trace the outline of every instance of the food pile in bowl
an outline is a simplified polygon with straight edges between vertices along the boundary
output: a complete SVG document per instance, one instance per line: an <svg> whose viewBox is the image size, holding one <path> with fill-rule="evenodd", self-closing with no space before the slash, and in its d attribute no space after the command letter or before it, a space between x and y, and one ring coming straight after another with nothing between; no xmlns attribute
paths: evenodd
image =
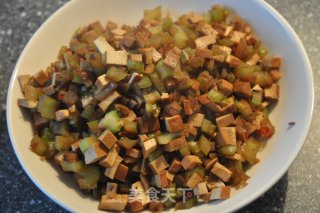
<svg viewBox="0 0 320 213"><path fill-rule="evenodd" d="M135 212L145 209L160 211L166 208L186 209L200 203L229 198L231 189L244 187L248 178L245 171L259 161L256 156L258 151L273 134L275 129L268 117L269 107L278 101L281 58L268 56L268 51L254 34L251 26L228 9L220 6L214 6L205 14L189 13L181 16L175 21L169 16L162 17L161 7L143 11L145 15L138 26L120 26L109 20L105 28L100 22L94 22L77 30L71 39L68 47L62 46L55 61L44 70L37 72L34 76L20 75L18 79L25 98L18 100L18 104L29 111L33 116L34 136L31 142L31 150L41 156L58 164L62 170L72 174L80 189L90 193L100 200L99 209L121 211L125 209Z"/></svg>

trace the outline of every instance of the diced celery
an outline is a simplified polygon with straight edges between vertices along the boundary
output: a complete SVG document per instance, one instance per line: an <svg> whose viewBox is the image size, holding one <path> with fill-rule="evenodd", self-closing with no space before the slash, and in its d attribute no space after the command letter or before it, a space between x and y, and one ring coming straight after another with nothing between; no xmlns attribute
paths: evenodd
<svg viewBox="0 0 320 213"><path fill-rule="evenodd" d="M249 162L251 165L257 163L258 161L257 157L256 156L259 149L259 145L258 144L253 138L249 138L246 142L242 144L242 154L245 160Z"/></svg>
<svg viewBox="0 0 320 213"><path fill-rule="evenodd" d="M86 119L89 120L90 120L90 119L93 115L95 111L95 107L91 105L89 105L85 107L81 114L81 117Z"/></svg>
<svg viewBox="0 0 320 213"><path fill-rule="evenodd" d="M153 161L160 157L163 153L163 150L162 149L158 149L153 152L148 156L149 162Z"/></svg>
<svg viewBox="0 0 320 213"><path fill-rule="evenodd" d="M137 124L138 123L134 121L130 121L126 119L124 119L123 126L125 131L132 133L138 133Z"/></svg>
<svg viewBox="0 0 320 213"><path fill-rule="evenodd" d="M212 21L217 22L222 22L224 19L225 18L224 13L224 9L218 6L214 6L216 7L213 7L211 11L211 15Z"/></svg>
<svg viewBox="0 0 320 213"><path fill-rule="evenodd" d="M173 75L173 71L168 66L163 63L163 60L161 60L157 63L156 68L156 69L160 75L163 80L167 78L168 77L172 77Z"/></svg>
<svg viewBox="0 0 320 213"><path fill-rule="evenodd" d="M193 198L189 198L185 200L185 202L182 201L176 202L175 206L175 210L188 209L192 208L193 206L197 204L197 198L195 197L191 197Z"/></svg>
<svg viewBox="0 0 320 213"><path fill-rule="evenodd" d="M48 141L47 144L48 144L48 148L45 154L46 157L48 158L52 158L57 152L56 148L55 147L55 142L53 141Z"/></svg>
<svg viewBox="0 0 320 213"><path fill-rule="evenodd" d="M148 88L152 86L152 83L149 77L145 75L144 75L141 80L137 83L140 88L143 89Z"/></svg>
<svg viewBox="0 0 320 213"><path fill-rule="evenodd" d="M71 162L65 161L67 160L62 160L61 162L61 166L64 171L67 172L75 172L75 173L79 172L84 168L84 164L83 161Z"/></svg>
<svg viewBox="0 0 320 213"><path fill-rule="evenodd" d="M143 96L146 102L150 104L154 104L155 103L159 100L160 100L161 96L159 92L157 91L156 91L146 94Z"/></svg>
<svg viewBox="0 0 320 213"><path fill-rule="evenodd" d="M225 156L230 156L234 155L237 150L237 146L233 145L227 145L220 147L218 150L218 152Z"/></svg>
<svg viewBox="0 0 320 213"><path fill-rule="evenodd" d="M88 136L90 137L86 137L80 141L79 147L80 149L83 154L90 148L92 144L99 142L97 138L93 136Z"/></svg>
<svg viewBox="0 0 320 213"><path fill-rule="evenodd" d="M260 46L258 50L258 53L262 59L263 58L268 54L268 51L265 47L261 46Z"/></svg>
<svg viewBox="0 0 320 213"><path fill-rule="evenodd" d="M209 135L213 136L214 132L215 134L216 125L213 124L210 120L206 119L204 119L201 127L201 131L208 134Z"/></svg>
<svg viewBox="0 0 320 213"><path fill-rule="evenodd" d="M94 187L92 186L96 185L100 178L101 174L99 167L94 165L86 165L85 168L84 168L80 171L77 173L81 176L80 177L84 179L89 187Z"/></svg>
<svg viewBox="0 0 320 213"><path fill-rule="evenodd" d="M239 100L241 101L236 101L235 103L237 107L239 112L244 118L248 118L252 113L252 111L251 107L248 102L244 100Z"/></svg>
<svg viewBox="0 0 320 213"><path fill-rule="evenodd" d="M225 38L221 39L220 38L217 42L219 45L224 46L228 46L229 47L233 45L234 43L232 40Z"/></svg>
<svg viewBox="0 0 320 213"><path fill-rule="evenodd" d="M174 139L181 135L181 133L171 133L165 132L167 133L163 133L157 136L157 139L158 143L162 145L167 144Z"/></svg>
<svg viewBox="0 0 320 213"><path fill-rule="evenodd" d="M41 156L43 156L46 152L48 148L48 145L46 141L41 138L37 135L35 135L31 141L31 147L32 151Z"/></svg>
<svg viewBox="0 0 320 213"><path fill-rule="evenodd" d="M153 104L147 103L145 105L146 112L153 115L154 117L158 117L160 113L160 109L161 110L159 106L157 104Z"/></svg>
<svg viewBox="0 0 320 213"><path fill-rule="evenodd" d="M262 101L262 97L261 93L257 92L253 92L252 95L252 99L251 101L254 106L258 106L260 105Z"/></svg>
<svg viewBox="0 0 320 213"><path fill-rule="evenodd" d="M95 134L99 132L100 132L99 123L99 121L98 120L94 120L86 123L88 124L87 125L91 133Z"/></svg>
<svg viewBox="0 0 320 213"><path fill-rule="evenodd" d="M189 146L185 146L181 148L180 147L179 151L182 156L192 155L191 154L191 153L189 149Z"/></svg>
<svg viewBox="0 0 320 213"><path fill-rule="evenodd" d="M79 84L83 84L83 80L79 74L75 73L73 75L72 82Z"/></svg>
<svg viewBox="0 0 320 213"><path fill-rule="evenodd" d="M204 155L204 154L200 149L200 148L197 142L192 141L188 143L189 149L190 150L192 154L197 155L199 157L203 157Z"/></svg>
<svg viewBox="0 0 320 213"><path fill-rule="evenodd" d="M170 29L173 23L172 17L171 19L168 15L167 17L165 17L162 21L162 31L166 32L167 31Z"/></svg>
<svg viewBox="0 0 320 213"><path fill-rule="evenodd" d="M165 91L163 83L158 73L159 72L154 72L149 75L149 76L153 84L159 92L163 92Z"/></svg>
<svg viewBox="0 0 320 213"><path fill-rule="evenodd" d="M175 44L180 48L184 48L186 45L187 40L188 42L188 37L184 30L183 30L179 27L177 27L177 32L174 34L173 39Z"/></svg>
<svg viewBox="0 0 320 213"><path fill-rule="evenodd" d="M208 155L211 149L211 142L203 135L201 135L199 139L199 142L198 142L200 150L206 155L204 156Z"/></svg>
<svg viewBox="0 0 320 213"><path fill-rule="evenodd" d="M57 135L55 138L55 148L59 151L65 151L69 149L71 145L72 144L77 141L71 136L61 136Z"/></svg>
<svg viewBox="0 0 320 213"><path fill-rule="evenodd" d="M210 101L217 103L221 103L222 100L226 98L225 97L223 94L216 90L213 89L212 88L208 94L208 99L209 97Z"/></svg>
<svg viewBox="0 0 320 213"><path fill-rule="evenodd" d="M129 71L133 71L141 73L145 72L144 71L144 65L142 61L138 61L128 60L127 63L127 67Z"/></svg>
<svg viewBox="0 0 320 213"><path fill-rule="evenodd" d="M185 179L187 180L195 173L196 173L202 178L206 177L205 176L205 169L201 166L199 166L195 168L185 172L184 175Z"/></svg>
<svg viewBox="0 0 320 213"><path fill-rule="evenodd" d="M153 9L148 10L144 10L144 20L155 20L159 21L161 20L162 12L162 8L163 7L159 6Z"/></svg>
<svg viewBox="0 0 320 213"><path fill-rule="evenodd" d="M110 80L114 82L118 82L124 79L128 76L128 73L124 70L113 66L109 68L106 73L106 77L110 79Z"/></svg>
<svg viewBox="0 0 320 213"><path fill-rule="evenodd" d="M99 125L100 127L109 129L111 132L115 133L120 131L122 126L121 124L121 120L119 114L116 110L114 110L107 113L106 113L105 117L101 120Z"/></svg>
<svg viewBox="0 0 320 213"><path fill-rule="evenodd" d="M52 133L50 128L47 127L42 130L41 139L42 139L47 142L52 140L54 135Z"/></svg>
<svg viewBox="0 0 320 213"><path fill-rule="evenodd" d="M42 93L40 89L38 88L36 88L30 85L26 84L25 86L24 84L24 94L26 99L30 101L37 101L39 97Z"/></svg>
<svg viewBox="0 0 320 213"><path fill-rule="evenodd" d="M179 58L181 58L181 62L184 64L186 64L189 60L189 58L193 57L195 54L195 50L188 47L188 48L183 49L181 53L181 57Z"/></svg>
<svg viewBox="0 0 320 213"><path fill-rule="evenodd" d="M37 109L39 113L40 111L41 116L45 118L51 119L55 119L55 113L58 107L59 103L58 101L50 97L45 95L41 95L39 98L38 106Z"/></svg>

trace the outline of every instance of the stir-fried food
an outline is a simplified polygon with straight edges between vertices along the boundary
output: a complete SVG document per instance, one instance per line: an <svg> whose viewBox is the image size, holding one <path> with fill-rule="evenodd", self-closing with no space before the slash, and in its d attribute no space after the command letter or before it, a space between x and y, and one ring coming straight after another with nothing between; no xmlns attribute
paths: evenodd
<svg viewBox="0 0 320 213"><path fill-rule="evenodd" d="M162 17L161 7L144 11L144 17L138 26L119 26L110 20L105 27L98 21L76 30L68 46L61 46L57 60L45 69L32 76L26 75L17 77L25 98L17 100L20 106L28 109L32 116L35 134L31 142L31 150L47 159L53 159L63 170L72 174L80 189L91 193L100 200L99 209L120 211L127 209L135 212L145 209L160 211L169 207L180 209L189 208L199 203L228 198L232 187L237 188L245 186L248 178L245 170L258 162L257 153L264 142L274 134L275 129L269 118L269 105L278 101L281 58L268 56L268 51L254 34L251 26L228 9L215 5L207 12L202 14L192 13L183 15L175 21L169 16Z"/></svg>

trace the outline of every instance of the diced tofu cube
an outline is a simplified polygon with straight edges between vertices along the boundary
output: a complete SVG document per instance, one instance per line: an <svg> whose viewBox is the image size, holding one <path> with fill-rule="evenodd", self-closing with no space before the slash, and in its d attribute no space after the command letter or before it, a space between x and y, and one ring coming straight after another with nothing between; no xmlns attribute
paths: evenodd
<svg viewBox="0 0 320 213"><path fill-rule="evenodd" d="M201 127L204 119L204 114L198 113L196 113L190 116L189 117L188 121L189 125L196 127Z"/></svg>
<svg viewBox="0 0 320 213"><path fill-rule="evenodd" d="M170 67L170 68L175 69L178 64L180 60L180 56L176 54L174 50L170 50L167 54L164 60L163 59L163 63Z"/></svg>
<svg viewBox="0 0 320 213"><path fill-rule="evenodd" d="M199 48L207 48L208 45L215 44L216 42L216 35L205 35L207 36L200 37L195 40L196 47Z"/></svg>
<svg viewBox="0 0 320 213"><path fill-rule="evenodd" d="M142 62L143 58L142 54L131 54L133 53L129 54L129 59L133 61L135 61Z"/></svg>
<svg viewBox="0 0 320 213"><path fill-rule="evenodd" d="M142 148L142 153L145 159L153 152L157 149L157 140L156 142L155 138L152 138L146 141L141 144Z"/></svg>
<svg viewBox="0 0 320 213"><path fill-rule="evenodd" d="M97 49L99 50L100 54L105 54L105 52L111 51L115 51L115 50L106 40L104 36L99 36L98 38L94 40L94 43Z"/></svg>
<svg viewBox="0 0 320 213"><path fill-rule="evenodd" d="M110 130L106 130L99 136L99 140L110 150L114 145L117 141L118 140Z"/></svg>
<svg viewBox="0 0 320 213"><path fill-rule="evenodd" d="M107 168L113 167L112 166L114 163L117 157L120 150L120 148L116 143L111 149L107 156L99 162L99 166L100 165Z"/></svg>
<svg viewBox="0 0 320 213"><path fill-rule="evenodd" d="M95 84L99 89L101 89L105 87L110 84L110 81L106 78L106 74L102 74L104 75L99 76L96 81Z"/></svg>
<svg viewBox="0 0 320 213"><path fill-rule="evenodd" d="M110 51L105 53L106 55L106 64L111 65L120 65L125 66L127 65L128 53L125 51L120 50L118 51Z"/></svg>
<svg viewBox="0 0 320 213"><path fill-rule="evenodd" d="M132 149L128 149L126 152L126 156L127 155L134 158L140 158L141 156L141 151L135 148L130 148Z"/></svg>
<svg viewBox="0 0 320 213"><path fill-rule="evenodd" d="M49 77L47 73L42 70L40 71L39 72L35 74L34 78L37 83L41 86L43 86L49 79Z"/></svg>
<svg viewBox="0 0 320 213"><path fill-rule="evenodd" d="M164 102L169 100L170 98L169 94L167 93L162 93L161 96L161 101L163 101Z"/></svg>
<svg viewBox="0 0 320 213"><path fill-rule="evenodd" d="M251 97L252 95L251 85L250 82L246 82L238 81L233 84L233 90L236 94L246 97Z"/></svg>
<svg viewBox="0 0 320 213"><path fill-rule="evenodd" d="M178 150L187 145L187 142L185 136L181 136L181 137L176 138L171 141L167 144L166 144L163 146L164 150L168 152L172 152Z"/></svg>
<svg viewBox="0 0 320 213"><path fill-rule="evenodd" d="M251 59L246 62L246 63L250 65L256 65L260 59L260 56L256 53L250 58Z"/></svg>
<svg viewBox="0 0 320 213"><path fill-rule="evenodd" d="M278 101L279 97L279 85L277 84L272 84L271 87L267 88L265 88L264 93L264 95L267 100L274 101Z"/></svg>
<svg viewBox="0 0 320 213"><path fill-rule="evenodd" d="M207 49L203 49L197 48L195 51L195 55L202 58L209 59L213 59L213 54L212 50Z"/></svg>
<svg viewBox="0 0 320 213"><path fill-rule="evenodd" d="M157 212L162 212L164 210L164 206L162 202L160 201L151 201L149 205L149 206L150 211Z"/></svg>
<svg viewBox="0 0 320 213"><path fill-rule="evenodd" d="M238 58L232 55L229 55L226 60L227 63L232 67L237 67L242 64L243 64L243 61L242 61Z"/></svg>
<svg viewBox="0 0 320 213"><path fill-rule="evenodd" d="M232 113L229 113L229 114L216 118L216 123L219 128L222 127L227 127L231 125L234 121L234 117Z"/></svg>
<svg viewBox="0 0 320 213"><path fill-rule="evenodd" d="M128 209L132 212L139 212L143 210L144 209L143 202L141 200L137 199L129 199L127 206L127 210Z"/></svg>
<svg viewBox="0 0 320 213"><path fill-rule="evenodd" d="M111 31L115 36L124 36L126 34L126 30L120 29L122 28L118 28Z"/></svg>
<svg viewBox="0 0 320 213"><path fill-rule="evenodd" d="M115 198L117 193L118 188L118 184L117 183L107 182L106 189L106 194L107 198Z"/></svg>
<svg viewBox="0 0 320 213"><path fill-rule="evenodd" d="M18 76L18 79L20 87L22 92L24 92L24 86L28 83L30 79L30 75L28 74L24 75L22 75Z"/></svg>
<svg viewBox="0 0 320 213"><path fill-rule="evenodd" d="M223 79L220 79L218 85L221 93L222 93L226 96L228 96L232 94L233 90L233 84Z"/></svg>
<svg viewBox="0 0 320 213"><path fill-rule="evenodd" d="M143 54L143 58L144 64L149 65L147 64L152 64L153 62L153 48L151 47L147 47L149 48L145 48L139 49L139 52Z"/></svg>
<svg viewBox="0 0 320 213"><path fill-rule="evenodd" d="M128 169L129 171L128 167L123 164L120 164L118 167L117 172L116 170L115 176L114 178L122 182L125 182L126 180L127 175L128 173Z"/></svg>
<svg viewBox="0 0 320 213"><path fill-rule="evenodd" d="M210 197L210 201L211 200L226 199L230 197L230 195L231 187L229 186L223 186L219 187L212 189Z"/></svg>
<svg viewBox="0 0 320 213"><path fill-rule="evenodd" d="M59 110L55 112L56 120L58 121L62 121L68 118L69 118L69 110L67 109L63 110Z"/></svg>
<svg viewBox="0 0 320 213"><path fill-rule="evenodd" d="M190 104L190 100L186 99L187 100L183 100L184 111L186 115L190 115L193 114L193 111Z"/></svg>
<svg viewBox="0 0 320 213"><path fill-rule="evenodd" d="M165 121L166 129L170 132L175 132L182 131L183 129L183 121L181 116L179 115L174 115L176 116L169 117L165 117Z"/></svg>
<svg viewBox="0 0 320 213"><path fill-rule="evenodd" d="M282 63L282 59L279 57L273 57L271 61L271 66L272 68L276 68L279 69L280 68Z"/></svg>
<svg viewBox="0 0 320 213"><path fill-rule="evenodd" d="M190 188L195 188L199 183L203 181L201 177L199 176L197 172L194 172L192 176L187 180L186 185L187 186Z"/></svg>
<svg viewBox="0 0 320 213"><path fill-rule="evenodd" d="M126 194L118 194L113 198L109 198L105 195L102 195L100 202L99 207L100 210L117 211L123 211L125 208L128 202L128 195Z"/></svg>
<svg viewBox="0 0 320 213"><path fill-rule="evenodd" d="M162 57L161 53L156 50L157 49L153 48L152 53L152 58L154 63L158 62Z"/></svg>
<svg viewBox="0 0 320 213"><path fill-rule="evenodd" d="M97 143L92 144L90 148L84 153L85 161L86 164L90 164L98 161L104 157L108 154L108 151L107 151L102 143L99 142Z"/></svg>
<svg viewBox="0 0 320 213"><path fill-rule="evenodd" d="M199 23L199 22L203 21L203 17L197 14L194 13L189 16L189 21L193 24Z"/></svg>
<svg viewBox="0 0 320 213"><path fill-rule="evenodd" d="M219 146L228 145L236 145L236 134L235 127L223 127L219 128L219 131L216 138L217 143Z"/></svg>
<svg viewBox="0 0 320 213"><path fill-rule="evenodd" d="M118 155L117 154L116 160L115 160L113 165L111 166L113 167L107 168L106 169L104 175L111 179L114 179L115 174L120 164L123 160L123 158L122 158Z"/></svg>
<svg viewBox="0 0 320 213"><path fill-rule="evenodd" d="M112 103L117 99L121 97L121 95L116 91L114 91L111 93L98 104L101 110L105 112Z"/></svg>
<svg viewBox="0 0 320 213"><path fill-rule="evenodd" d="M212 173L221 179L222 181L227 182L229 181L232 175L232 172L228 169L222 165L218 162L216 162L211 170L211 174Z"/></svg>
<svg viewBox="0 0 320 213"><path fill-rule="evenodd" d="M181 161L177 159L174 159L171 164L168 171L173 174L177 173L180 169L181 167Z"/></svg>
<svg viewBox="0 0 320 213"><path fill-rule="evenodd" d="M39 101L31 101L24 99L18 99L18 105L22 107L30 109L34 109L37 108L38 102Z"/></svg>
<svg viewBox="0 0 320 213"><path fill-rule="evenodd" d="M213 166L218 160L218 158L216 157L213 158L209 160L206 160L205 165L205 169L207 170L211 170Z"/></svg>
<svg viewBox="0 0 320 213"><path fill-rule="evenodd" d="M152 161L148 164L150 168L154 173L155 174L161 174L159 173L169 167L169 165L163 155L158 158Z"/></svg>
<svg viewBox="0 0 320 213"><path fill-rule="evenodd" d="M171 185L175 176L175 174L173 174L168 171L166 173L168 184L169 185Z"/></svg>
<svg viewBox="0 0 320 213"><path fill-rule="evenodd" d="M207 186L205 182L203 182L199 183L195 188L193 188L194 195L197 196L201 195L208 194L208 190Z"/></svg>
<svg viewBox="0 0 320 213"><path fill-rule="evenodd" d="M272 76L273 81L276 82L280 80L281 76L281 74L279 70L277 69L272 69L271 71L270 69L270 73L269 71L271 78Z"/></svg>
<svg viewBox="0 0 320 213"><path fill-rule="evenodd" d="M230 40L236 43L239 43L242 38L245 38L245 33L237 31L232 31L230 34Z"/></svg>
<svg viewBox="0 0 320 213"><path fill-rule="evenodd" d="M157 186L157 187L162 188L164 188L168 186L167 171L168 170L164 170L159 173L160 174L155 175L155 179Z"/></svg>
<svg viewBox="0 0 320 213"><path fill-rule="evenodd" d="M193 168L198 165L201 165L202 163L201 159L198 156L194 155L188 155L186 156L185 156L181 162L182 167L186 170L192 169Z"/></svg>

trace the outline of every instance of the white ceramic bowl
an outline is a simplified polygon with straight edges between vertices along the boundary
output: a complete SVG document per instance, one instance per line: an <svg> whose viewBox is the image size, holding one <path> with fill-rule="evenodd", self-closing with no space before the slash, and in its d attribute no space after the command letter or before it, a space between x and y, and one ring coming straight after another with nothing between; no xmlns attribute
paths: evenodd
<svg viewBox="0 0 320 213"><path fill-rule="evenodd" d="M119 23L136 24L142 17L143 9L162 5L164 9L175 15L191 11L205 12L214 4L221 4L234 9L237 13L250 23L272 53L279 55L284 58L283 76L280 82L281 88L281 97L279 103L271 114L271 118L276 127L276 132L263 151L259 155L261 162L253 167L249 172L250 178L248 186L240 190L232 192L232 197L222 202L214 202L207 205L200 205L185 212L230 212L246 205L258 197L273 185L286 171L298 153L307 135L312 115L314 95L313 88L313 80L311 67L305 51L297 35L281 15L265 2L261 0L248 0L244 1L234 0L204 0L200 2L195 0L173 0L169 1L161 0L137 0L133 1L125 0L112 1L108 0L74 0L69 2L52 15L38 30L31 39L20 56L11 79L7 101L7 117L8 127L13 147L20 162L26 172L35 184L49 197L63 207L74 212L98 212L98 202L80 193L71 177L45 161L41 161L38 156L29 150L29 144L33 134L30 122L23 117L22 112L17 105L17 99L22 97L16 77L19 75L28 73L32 74L50 64L56 58L60 45L67 44L73 33L77 28L98 19L103 23L110 19ZM296 125L291 128L287 128L290 121L295 121Z"/></svg>

